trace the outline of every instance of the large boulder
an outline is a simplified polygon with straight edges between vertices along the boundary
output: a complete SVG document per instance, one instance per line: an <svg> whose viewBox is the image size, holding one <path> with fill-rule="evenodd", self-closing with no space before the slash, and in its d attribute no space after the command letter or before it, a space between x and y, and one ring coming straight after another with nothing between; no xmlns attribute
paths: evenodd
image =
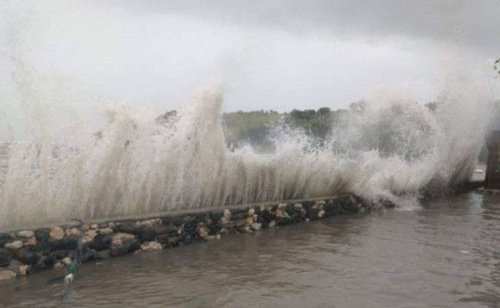
<svg viewBox="0 0 500 308"><path fill-rule="evenodd" d="M25 247L26 246L36 246L37 244L37 242L36 237L32 237L28 239L24 242Z"/></svg>
<svg viewBox="0 0 500 308"><path fill-rule="evenodd" d="M77 246L77 242L78 240L74 238L62 238L64 239L52 241L54 240L49 240L48 244L50 251L61 250L61 249L66 250L75 250Z"/></svg>
<svg viewBox="0 0 500 308"><path fill-rule="evenodd" d="M50 237L50 233L51 229L47 228L39 228L34 231L35 236L39 243L40 242L46 242L48 241Z"/></svg>
<svg viewBox="0 0 500 308"><path fill-rule="evenodd" d="M6 233L0 233L0 248L3 248L4 246L11 238L10 234Z"/></svg>
<svg viewBox="0 0 500 308"><path fill-rule="evenodd" d="M17 241L10 242L5 244L5 248L6 248L12 251L18 250L24 246L23 242L19 240L15 240Z"/></svg>
<svg viewBox="0 0 500 308"><path fill-rule="evenodd" d="M140 242L136 239L135 235L128 233L119 232L114 235L111 242L110 255L113 256L118 256L127 254L140 249Z"/></svg>
<svg viewBox="0 0 500 308"><path fill-rule="evenodd" d="M158 235L165 234L169 233L171 231L171 227L164 225L157 225L153 226L153 228L154 232Z"/></svg>
<svg viewBox="0 0 500 308"><path fill-rule="evenodd" d="M16 273L16 275L24 276L28 274L28 272L31 272L31 267L30 265L26 265L14 259L12 259L9 265L6 269Z"/></svg>
<svg viewBox="0 0 500 308"><path fill-rule="evenodd" d="M94 229L90 229L86 231L85 230L83 241L85 244L90 243L94 240L98 233L98 231Z"/></svg>
<svg viewBox="0 0 500 308"><path fill-rule="evenodd" d="M20 231L17 233L17 237L19 238L28 239L32 237L34 237L34 235L35 235L33 231L27 230L23 230L25 231Z"/></svg>
<svg viewBox="0 0 500 308"><path fill-rule="evenodd" d="M156 233L153 228L154 227L145 227L138 235L139 239L141 242L154 241L156 237Z"/></svg>
<svg viewBox="0 0 500 308"><path fill-rule="evenodd" d="M114 235L112 239L112 246L118 246L124 244L126 244L136 239L134 234L119 232Z"/></svg>
<svg viewBox="0 0 500 308"><path fill-rule="evenodd" d="M70 238L78 239L82 234L81 231L76 228L69 228L65 231L65 235Z"/></svg>
<svg viewBox="0 0 500 308"><path fill-rule="evenodd" d="M34 230L35 238L36 238L39 250L44 253L48 251L49 247L48 243L50 236L50 229L48 228L41 228Z"/></svg>
<svg viewBox="0 0 500 308"><path fill-rule="evenodd" d="M162 249L162 245L158 242L154 241L149 241L151 242L147 242L141 245L141 250L146 252L160 250Z"/></svg>
<svg viewBox="0 0 500 308"><path fill-rule="evenodd" d="M15 253L15 258L25 264L32 264L36 263L37 257L35 249L31 246L24 246Z"/></svg>
<svg viewBox="0 0 500 308"><path fill-rule="evenodd" d="M141 231L142 227L138 226L137 226L135 222L131 222L127 221L117 224L115 227L115 232L122 233L137 234Z"/></svg>
<svg viewBox="0 0 500 308"><path fill-rule="evenodd" d="M111 227L107 227L105 228L99 229L99 234L102 235L108 235L113 234L113 229Z"/></svg>
<svg viewBox="0 0 500 308"><path fill-rule="evenodd" d="M112 243L113 238L112 234L100 234L95 237L93 242L89 245L89 247L97 251L105 250L110 248Z"/></svg>
<svg viewBox="0 0 500 308"><path fill-rule="evenodd" d="M16 273L10 270L0 270L0 281L3 280L8 280L13 279L17 276Z"/></svg>
<svg viewBox="0 0 500 308"><path fill-rule="evenodd" d="M4 248L0 248L0 267L7 267L10 263L12 256L12 254L9 250Z"/></svg>
<svg viewBox="0 0 500 308"><path fill-rule="evenodd" d="M119 256L131 253L141 248L140 243L137 239L133 239L132 241L126 242L122 242L122 244L116 245L112 245L111 249L110 250L110 256Z"/></svg>
<svg viewBox="0 0 500 308"><path fill-rule="evenodd" d="M61 259L69 255L70 251L71 250L62 249L58 249L60 250L55 250L50 253L49 256L49 257L57 259Z"/></svg>
<svg viewBox="0 0 500 308"><path fill-rule="evenodd" d="M173 247L175 247L179 245L180 241L180 237L176 234L161 234L157 236L157 241L166 246Z"/></svg>
<svg viewBox="0 0 500 308"><path fill-rule="evenodd" d="M62 240L64 238L65 234L64 230L60 227L56 226L51 229L49 235L50 235L50 239L54 241Z"/></svg>

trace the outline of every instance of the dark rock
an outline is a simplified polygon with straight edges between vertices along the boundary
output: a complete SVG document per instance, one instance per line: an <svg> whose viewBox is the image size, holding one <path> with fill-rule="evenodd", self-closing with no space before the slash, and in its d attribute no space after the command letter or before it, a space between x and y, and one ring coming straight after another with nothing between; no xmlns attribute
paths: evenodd
<svg viewBox="0 0 500 308"><path fill-rule="evenodd" d="M212 220L212 221L208 226L210 235L211 234L216 234L220 232L220 231L223 227L219 220Z"/></svg>
<svg viewBox="0 0 500 308"><path fill-rule="evenodd" d="M185 233L190 235L192 236L196 235L197 224L193 222L189 222L184 224L184 228L183 228Z"/></svg>
<svg viewBox="0 0 500 308"><path fill-rule="evenodd" d="M288 214L288 215L292 216L295 212L295 209L293 205L291 204L287 204L284 209Z"/></svg>
<svg viewBox="0 0 500 308"><path fill-rule="evenodd" d="M135 251L140 249L141 248L141 244L138 240L134 240L129 244L128 253L131 253Z"/></svg>
<svg viewBox="0 0 500 308"><path fill-rule="evenodd" d="M70 252L69 250L61 249L53 251L48 255L57 259L62 259L68 256Z"/></svg>
<svg viewBox="0 0 500 308"><path fill-rule="evenodd" d="M106 235L97 235L94 239L94 241L88 246L91 248L96 250L97 251L105 250L110 248L112 242L113 236L112 234L108 234Z"/></svg>
<svg viewBox="0 0 500 308"><path fill-rule="evenodd" d="M286 208L285 206L285 211L288 215L288 217L287 219L289 223L296 223L302 221L303 219L304 214L303 209L302 207L296 207L292 204L287 204Z"/></svg>
<svg viewBox="0 0 500 308"><path fill-rule="evenodd" d="M164 225L155 225L153 228L155 234L158 235L163 234L167 234L170 230L171 232L171 227Z"/></svg>
<svg viewBox="0 0 500 308"><path fill-rule="evenodd" d="M85 246L82 250L82 254L81 259L82 262L87 262L93 260L97 260L97 253L94 249L90 249L86 247Z"/></svg>
<svg viewBox="0 0 500 308"><path fill-rule="evenodd" d="M330 202L332 203L327 203L325 206L325 212L327 216L334 216L343 214L346 212L342 206L338 203Z"/></svg>
<svg viewBox="0 0 500 308"><path fill-rule="evenodd" d="M46 269L48 269L48 267L46 267L42 264L41 263L37 263L32 265L31 265L28 272L28 275L32 275L33 274L38 273Z"/></svg>
<svg viewBox="0 0 500 308"><path fill-rule="evenodd" d="M214 221L220 221L221 217L222 218L224 214L221 210L221 212L210 212L209 215L211 220Z"/></svg>
<svg viewBox="0 0 500 308"><path fill-rule="evenodd" d="M263 210L260 215L259 218L262 220L258 222L264 223L262 224L266 226L270 223L269 222L275 219L275 216L268 210Z"/></svg>
<svg viewBox="0 0 500 308"><path fill-rule="evenodd" d="M341 212L339 209L338 212L339 214L348 213L354 213L359 211L360 205L361 204L354 196L350 195L346 195L344 196L340 196L337 198L330 200L327 202L327 206L329 205L336 206L341 208Z"/></svg>
<svg viewBox="0 0 500 308"><path fill-rule="evenodd" d="M119 256L121 256L127 254L128 250L128 248L129 244L122 244L124 245L116 246L112 247L109 251L110 251L110 256L114 257Z"/></svg>
<svg viewBox="0 0 500 308"><path fill-rule="evenodd" d="M284 217L278 218L274 221L276 221L276 226L284 226L289 225L294 223L294 221L288 216L289 217Z"/></svg>
<svg viewBox="0 0 500 308"><path fill-rule="evenodd" d="M106 228L110 225L106 222L104 223L97 224L99 225L97 226L101 229Z"/></svg>
<svg viewBox="0 0 500 308"><path fill-rule="evenodd" d="M168 240L170 236L167 234L161 234L157 236L157 241L164 245L168 245Z"/></svg>
<svg viewBox="0 0 500 308"><path fill-rule="evenodd" d="M43 256L34 264L30 267L29 274L39 272L46 269L53 268L54 264L57 262L57 257L53 255L48 255L50 256Z"/></svg>
<svg viewBox="0 0 500 308"><path fill-rule="evenodd" d="M162 234L157 237L158 242L166 246L173 247L175 247L179 245L181 239L180 238L180 237L175 234L173 235L166 234Z"/></svg>
<svg viewBox="0 0 500 308"><path fill-rule="evenodd" d="M4 248L0 248L0 267L6 267L9 265L12 258L12 255L10 251Z"/></svg>
<svg viewBox="0 0 500 308"><path fill-rule="evenodd" d="M10 270L14 272L19 275L20 273L20 271L19 270L21 265L23 265L22 263L15 259L12 259L10 263L6 266L8 270Z"/></svg>
<svg viewBox="0 0 500 308"><path fill-rule="evenodd" d="M77 239L75 238L62 238L64 239L54 241L49 239L48 244L50 251L61 250L75 250L77 246Z"/></svg>
<svg viewBox="0 0 500 308"><path fill-rule="evenodd" d="M257 217L255 221L255 222L265 224L263 223L267 223L271 220L264 219L263 214L263 212L261 212Z"/></svg>
<svg viewBox="0 0 500 308"><path fill-rule="evenodd" d="M209 218L207 214L203 213L200 213L196 214L190 215L190 219L192 219L188 222L193 222L197 224L197 223L205 221L208 217Z"/></svg>
<svg viewBox="0 0 500 308"><path fill-rule="evenodd" d="M4 246L11 238L10 234L6 233L0 233L0 248L3 248Z"/></svg>
<svg viewBox="0 0 500 308"><path fill-rule="evenodd" d="M239 220L244 219L248 217L248 209L237 209L239 210L235 210L231 211L231 219L235 220Z"/></svg>
<svg viewBox="0 0 500 308"><path fill-rule="evenodd" d="M110 250L110 256L115 257L115 256L119 256L131 253L139 249L140 249L140 242L136 239L118 246L112 246Z"/></svg>
<svg viewBox="0 0 500 308"><path fill-rule="evenodd" d="M308 201L304 201L306 202L301 202L302 204L302 206L306 213L306 216L310 217L309 216L314 204L314 202Z"/></svg>
<svg viewBox="0 0 500 308"><path fill-rule="evenodd" d="M26 265L14 259L12 259L12 260L7 268L7 270L9 270L15 273L17 274L15 275L25 276L33 271L31 269L32 266L30 265Z"/></svg>
<svg viewBox="0 0 500 308"><path fill-rule="evenodd" d="M58 258L54 255L50 255L48 256L43 257L36 263L39 264L43 264L44 268L52 268L55 263L57 262Z"/></svg>
<svg viewBox="0 0 500 308"><path fill-rule="evenodd" d="M170 236L169 235L167 244L171 246L171 247L175 247L179 245L180 239L179 237L175 236Z"/></svg>
<svg viewBox="0 0 500 308"><path fill-rule="evenodd" d="M194 238L195 237L189 234L186 234L184 238L183 236L182 242L178 242L184 244L186 245L189 244L193 241Z"/></svg>
<svg viewBox="0 0 500 308"><path fill-rule="evenodd" d="M141 230L139 229L142 229L138 227L135 222L130 222L126 221L119 224L114 228L115 232L117 232L128 233L137 235Z"/></svg>
<svg viewBox="0 0 500 308"><path fill-rule="evenodd" d="M261 210L262 212L261 206L255 206L254 208L255 214L260 216L261 214Z"/></svg>
<svg viewBox="0 0 500 308"><path fill-rule="evenodd" d="M43 245L47 246L47 243L50 237L50 229L48 228L41 228L34 230L35 236L35 239L36 237L38 243Z"/></svg>
<svg viewBox="0 0 500 308"><path fill-rule="evenodd" d="M185 215L183 216L179 216L178 219L179 220L183 223L181 224L191 223L195 223L196 221L196 217L192 215Z"/></svg>
<svg viewBox="0 0 500 308"><path fill-rule="evenodd" d="M37 245L38 250L41 254L46 255L50 252L50 247L48 243L49 242L38 242Z"/></svg>
<svg viewBox="0 0 500 308"><path fill-rule="evenodd" d="M138 235L139 240L142 242L150 241L154 241L156 237L156 233L153 229L153 228L148 227L141 231Z"/></svg>
<svg viewBox="0 0 500 308"><path fill-rule="evenodd" d="M25 264L35 264L37 260L37 257L36 252L34 247L30 246L25 246L23 247L17 251L15 255L16 259Z"/></svg>
<svg viewBox="0 0 500 308"><path fill-rule="evenodd" d="M180 215L175 215L177 216L165 216L161 218L162 224L168 226L178 226L182 225L182 221L179 220Z"/></svg>

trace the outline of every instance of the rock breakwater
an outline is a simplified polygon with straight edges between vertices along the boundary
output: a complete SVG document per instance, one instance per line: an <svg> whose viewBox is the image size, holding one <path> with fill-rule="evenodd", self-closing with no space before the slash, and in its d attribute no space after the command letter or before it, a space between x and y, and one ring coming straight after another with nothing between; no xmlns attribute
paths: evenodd
<svg viewBox="0 0 500 308"><path fill-rule="evenodd" d="M64 269L74 257L78 239L82 237L83 241L82 262L92 261L125 255L139 251L152 251L190 244L195 241L207 241L220 239L230 234L249 233L264 229L278 227L300 222L310 221L332 216L363 211L374 206L353 195L348 194L329 198L273 203L265 203L194 212L167 214L152 218L118 220L90 223L78 222L57 226L0 233L0 280L8 280L20 276L28 275L47 269Z"/></svg>

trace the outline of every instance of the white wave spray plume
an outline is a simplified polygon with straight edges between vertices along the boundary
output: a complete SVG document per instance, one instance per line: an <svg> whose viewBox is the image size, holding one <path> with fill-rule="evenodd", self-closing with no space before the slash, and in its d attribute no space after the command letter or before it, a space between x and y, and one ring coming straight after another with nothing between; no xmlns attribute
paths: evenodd
<svg viewBox="0 0 500 308"><path fill-rule="evenodd" d="M213 207L243 203L326 196L349 192L375 200L383 197L394 201L397 195L416 192L434 181L446 186L465 181L471 175L487 126L488 100L466 86L445 94L434 113L423 106L410 102L391 102L383 107L355 112L344 122L345 126L336 130L330 142L321 148L312 147L300 133L281 137L274 153L256 153L250 146L230 151L226 146L221 116L222 94L220 86L213 85L199 90L192 104L165 123L159 123L156 113L139 113L123 106L115 105L107 109L108 123L100 134L77 138L79 144L59 145L35 140L7 145L7 168L2 177L0 210L2 226L61 220L74 217L85 219L143 214L178 209Z"/></svg>

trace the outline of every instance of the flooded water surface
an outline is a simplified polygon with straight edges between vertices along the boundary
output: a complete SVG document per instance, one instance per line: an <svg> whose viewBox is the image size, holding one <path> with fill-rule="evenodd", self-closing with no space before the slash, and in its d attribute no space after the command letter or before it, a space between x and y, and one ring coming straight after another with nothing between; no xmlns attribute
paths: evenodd
<svg viewBox="0 0 500 308"><path fill-rule="evenodd" d="M179 248L112 259L97 263L87 263L82 266L67 296L63 299L63 282L57 279L63 272L49 271L23 279L0 283L0 306L12 307L238 307L500 307L500 197L472 193L423 204L421 209L409 211L391 210L333 218L242 235L229 236L220 241L196 244Z"/></svg>

